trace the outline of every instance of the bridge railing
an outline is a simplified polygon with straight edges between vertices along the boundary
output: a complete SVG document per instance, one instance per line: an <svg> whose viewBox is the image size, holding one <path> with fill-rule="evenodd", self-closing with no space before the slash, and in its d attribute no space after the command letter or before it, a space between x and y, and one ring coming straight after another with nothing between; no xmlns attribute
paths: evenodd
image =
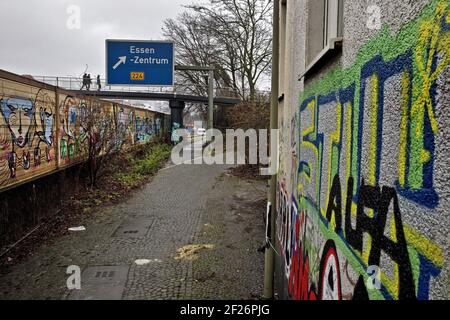
<svg viewBox="0 0 450 320"><path fill-rule="evenodd" d="M183 95L184 94L189 95L194 94L199 95L200 93L207 96L208 86L200 85L195 86L191 85L176 84L173 86L168 87L148 86L115 86L107 85L105 79L101 79L100 84L101 84L100 89L97 83L97 79L95 77L90 79L92 82L89 89L91 91L112 91L146 93L166 93ZM89 90L83 83L83 79L76 77L37 76L33 76L34 79L41 82L68 90ZM215 97L234 98L239 98L239 95L234 88L215 88Z"/></svg>

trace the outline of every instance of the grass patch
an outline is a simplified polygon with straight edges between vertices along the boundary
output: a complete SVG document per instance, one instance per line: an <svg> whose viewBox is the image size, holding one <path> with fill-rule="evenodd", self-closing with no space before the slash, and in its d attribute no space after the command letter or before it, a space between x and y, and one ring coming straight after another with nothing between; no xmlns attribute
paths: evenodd
<svg viewBox="0 0 450 320"><path fill-rule="evenodd" d="M145 158L137 162L137 164L134 173L140 175L147 175L155 173L161 167L162 163L168 159L171 153L172 147L166 144L161 145L155 145L150 151Z"/></svg>
<svg viewBox="0 0 450 320"><path fill-rule="evenodd" d="M117 179L122 183L129 186L132 186L136 184L136 182L140 181L143 178L140 175L132 172L130 173L122 173L122 172L117 174Z"/></svg>
<svg viewBox="0 0 450 320"><path fill-rule="evenodd" d="M129 166L128 170L120 172L116 175L117 180L122 183L131 188L139 186L146 177L155 173L161 168L165 161L169 159L172 149L171 145L163 144L157 144L148 149L143 155L143 157L139 159L135 159L131 158L126 159Z"/></svg>

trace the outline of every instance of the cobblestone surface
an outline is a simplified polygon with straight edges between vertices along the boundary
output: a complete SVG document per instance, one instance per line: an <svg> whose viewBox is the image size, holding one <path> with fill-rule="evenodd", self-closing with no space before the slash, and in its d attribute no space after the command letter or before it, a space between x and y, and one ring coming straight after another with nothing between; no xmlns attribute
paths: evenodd
<svg viewBox="0 0 450 320"><path fill-rule="evenodd" d="M263 213L250 209L256 200L264 196L265 184L260 182L243 182L226 174L226 166L178 166L162 170L149 185L138 191L125 203L96 212L82 221L87 231L70 234L47 246L42 247L35 256L13 268L0 278L0 299L66 299L70 293L66 286L68 265L76 265L83 269L94 266L130 266L122 298L126 300L139 299L248 299L260 294L262 282L263 255L256 252L256 247L262 243L264 234ZM147 236L140 238L121 237L114 234L124 223L136 219L153 220ZM190 244L214 244L214 249L199 251L197 260L187 258L175 259L178 250ZM139 266L134 262L139 259L151 260L149 264Z"/></svg>
<svg viewBox="0 0 450 320"><path fill-rule="evenodd" d="M264 217L266 209L266 183L259 181L243 181L238 178L224 175L219 180L207 201L207 215L203 215L199 231L196 237L196 243L209 243L214 245L214 249L202 251L198 260L193 261L193 298L204 300L219 299L233 300L237 299L250 300L257 299L261 294L263 289L264 265L264 254L257 251L264 243L265 228Z"/></svg>

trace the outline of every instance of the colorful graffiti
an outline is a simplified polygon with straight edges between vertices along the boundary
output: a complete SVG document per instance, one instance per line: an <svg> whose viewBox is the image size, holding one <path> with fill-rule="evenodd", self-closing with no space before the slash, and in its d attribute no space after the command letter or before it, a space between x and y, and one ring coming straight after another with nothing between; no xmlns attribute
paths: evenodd
<svg viewBox="0 0 450 320"><path fill-rule="evenodd" d="M71 163L83 160L86 154L87 143L86 124L86 102L75 97L71 96L67 96L63 101L60 110L60 130L59 134L60 140L60 162L66 164L71 164Z"/></svg>
<svg viewBox="0 0 450 320"><path fill-rule="evenodd" d="M134 116L135 112L132 110L127 109L121 106L114 106L114 111L116 115L116 126L117 130L116 143L116 149L120 149L125 145L133 145L134 126L135 120Z"/></svg>
<svg viewBox="0 0 450 320"><path fill-rule="evenodd" d="M178 133L178 129L182 128L180 124L175 122L176 123L173 123L171 131L172 132L171 137L171 141L176 144L179 143L179 142L181 138Z"/></svg>
<svg viewBox="0 0 450 320"><path fill-rule="evenodd" d="M88 114L87 107L89 103L94 103L96 109L100 109L106 121L115 121L115 139L112 143L116 144L118 150L151 141L155 136L155 132L162 133L161 125L169 122L166 116L149 111L95 99L91 101L81 96L72 96L60 90L57 97L56 88L47 87L43 88L37 83L32 85L15 77L12 81L7 73L2 73L0 91L0 190L21 183L84 161L87 155L88 139ZM100 123L94 140L100 141L105 133L101 130L104 126Z"/></svg>
<svg viewBox="0 0 450 320"><path fill-rule="evenodd" d="M50 166L54 156L54 109L52 97L45 91L40 90L34 95L30 94L25 97L3 95L0 99L0 109L1 127L0 136L2 157L0 181L0 185L11 179L19 179L28 172L35 173L45 169Z"/></svg>
<svg viewBox="0 0 450 320"><path fill-rule="evenodd" d="M148 141L153 138L155 134L154 129L155 131L154 124L154 118L144 117L140 115L136 115L136 141L139 142L144 142Z"/></svg>
<svg viewBox="0 0 450 320"><path fill-rule="evenodd" d="M430 299L433 286L443 275L445 260L444 249L447 237L445 230L433 230L423 226L432 214L442 211L442 185L436 184L437 137L446 129L438 122L444 106L438 103L438 78L450 65L450 10L448 0L432 0L414 20L404 26L397 35L392 35L387 27L361 48L354 65L350 68L334 70L318 82L306 87L300 98L300 105L289 128L282 128L291 135L290 145L285 141L282 146L281 168L291 168L290 184L286 184L286 169L281 172L278 200L277 236L284 260L289 298L306 300L377 299ZM372 278L372 268L379 268L380 287L375 288L367 285Z"/></svg>

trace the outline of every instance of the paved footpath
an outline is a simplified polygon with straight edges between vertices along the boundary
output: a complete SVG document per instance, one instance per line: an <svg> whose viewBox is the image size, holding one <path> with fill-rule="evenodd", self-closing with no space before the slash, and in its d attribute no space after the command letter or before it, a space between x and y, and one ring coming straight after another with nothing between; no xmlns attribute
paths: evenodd
<svg viewBox="0 0 450 320"><path fill-rule="evenodd" d="M84 219L85 232L74 232L40 249L32 258L12 268L11 272L0 278L0 299L73 299L77 300L96 299L252 299L261 293L263 278L263 254L256 252L264 238L263 210L261 203L266 191L264 182L246 182L230 176L225 166L183 165L163 169L150 184L135 193L128 201L116 206L103 209ZM82 290L67 290L67 267L79 266L82 271Z"/></svg>

